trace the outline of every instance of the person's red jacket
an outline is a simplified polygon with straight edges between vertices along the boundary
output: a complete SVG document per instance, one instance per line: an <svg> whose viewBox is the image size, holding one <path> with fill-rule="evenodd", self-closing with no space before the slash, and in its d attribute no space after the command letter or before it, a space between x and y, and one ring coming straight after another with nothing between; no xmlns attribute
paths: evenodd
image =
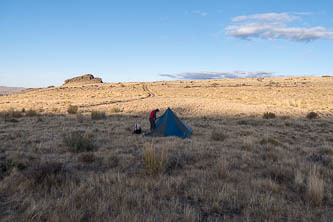
<svg viewBox="0 0 333 222"><path fill-rule="evenodd" d="M150 114L149 118L154 119L156 119L156 111L158 110L153 110Z"/></svg>

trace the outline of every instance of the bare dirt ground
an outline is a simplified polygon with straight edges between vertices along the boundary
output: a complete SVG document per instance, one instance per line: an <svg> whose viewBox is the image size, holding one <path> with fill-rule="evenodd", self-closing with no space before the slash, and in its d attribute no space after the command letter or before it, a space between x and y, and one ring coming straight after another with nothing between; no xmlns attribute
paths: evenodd
<svg viewBox="0 0 333 222"><path fill-rule="evenodd" d="M333 77L299 77L295 78L278 78L132 83L110 83L53 87L26 91L0 98L0 221L7 221L304 221L332 221L333 212ZM151 109L160 108L161 114L168 106L194 131L190 140L171 137L146 137L132 134L134 124L140 122L146 132L149 128L148 116ZM68 114L68 106L78 107L77 114Z"/></svg>

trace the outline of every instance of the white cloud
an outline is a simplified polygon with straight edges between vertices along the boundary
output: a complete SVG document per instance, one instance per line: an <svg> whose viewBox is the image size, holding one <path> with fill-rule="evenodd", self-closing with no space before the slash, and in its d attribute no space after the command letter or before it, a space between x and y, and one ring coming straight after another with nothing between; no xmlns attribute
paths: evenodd
<svg viewBox="0 0 333 222"><path fill-rule="evenodd" d="M274 13L258 14L246 16L237 16L232 19L233 24L225 28L226 33L231 36L243 39L251 39L255 38L268 39L274 40L275 39L284 39L294 41L301 41L305 42L312 41L318 39L333 39L333 31L328 30L324 27L320 26L312 27L298 27L288 26L288 23L293 22L291 21L301 20L301 17L295 15L309 15L309 13L302 12L300 13Z"/></svg>
<svg viewBox="0 0 333 222"><path fill-rule="evenodd" d="M275 73L265 71L251 72L237 71L234 71L230 72L188 72L176 74L160 74L160 76L174 79L193 80L215 79L219 79L230 78L232 79L237 78L255 78L270 77Z"/></svg>

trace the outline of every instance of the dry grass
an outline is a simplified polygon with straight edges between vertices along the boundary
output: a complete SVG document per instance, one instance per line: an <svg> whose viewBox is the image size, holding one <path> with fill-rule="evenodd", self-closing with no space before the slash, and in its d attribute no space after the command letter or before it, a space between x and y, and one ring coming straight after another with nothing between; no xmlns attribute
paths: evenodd
<svg viewBox="0 0 333 222"><path fill-rule="evenodd" d="M311 78L294 78L219 80L200 81L106 84L95 84L79 86L64 86L33 90L18 94L0 97L0 135L0 221L330 221L333 216L333 141L332 137L333 121L333 79ZM190 140L171 137L148 137L132 134L131 130L136 123L141 123L144 132L149 131L148 114L157 107L163 112L169 106L194 131ZM93 111L103 112L107 117L100 121L91 120L90 116ZM72 103L81 108L76 115L68 115L67 108ZM305 116L314 109L321 117L310 122ZM262 115L269 110L277 117L267 120ZM29 110L37 110L38 116L30 118L26 115ZM114 114L113 107L122 111Z"/></svg>
<svg viewBox="0 0 333 222"><path fill-rule="evenodd" d="M307 189L307 196L309 201L313 204L318 206L319 205L320 205L323 200L324 196L324 182L320 175L319 170L317 166L313 166L310 171L308 178Z"/></svg>
<svg viewBox="0 0 333 222"><path fill-rule="evenodd" d="M143 157L145 165L145 167L148 173L153 174L159 174L163 173L164 170L168 159L168 155L166 150L165 149L161 150L157 149L152 145L145 148L144 147Z"/></svg>

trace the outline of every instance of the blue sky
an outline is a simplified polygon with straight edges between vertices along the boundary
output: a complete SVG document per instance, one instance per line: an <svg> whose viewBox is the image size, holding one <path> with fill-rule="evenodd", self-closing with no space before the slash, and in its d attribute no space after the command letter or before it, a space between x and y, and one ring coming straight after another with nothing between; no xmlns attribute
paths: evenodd
<svg viewBox="0 0 333 222"><path fill-rule="evenodd" d="M333 55L333 5L332 1L280 0L225 1L219 0L146 0L142 1L62 0L0 0L0 85L10 86L39 87L62 84L65 79L87 73L91 73L107 82L140 81L154 81L158 80L250 77L278 75L333 75L332 59Z"/></svg>

